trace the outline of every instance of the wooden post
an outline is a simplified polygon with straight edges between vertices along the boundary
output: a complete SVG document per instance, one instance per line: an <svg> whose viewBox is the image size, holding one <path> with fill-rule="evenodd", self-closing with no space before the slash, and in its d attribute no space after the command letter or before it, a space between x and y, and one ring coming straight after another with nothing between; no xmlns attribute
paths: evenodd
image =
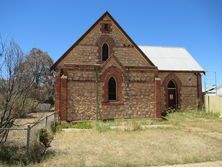
<svg viewBox="0 0 222 167"><path fill-rule="evenodd" d="M46 116L45 128L47 129L48 116Z"/></svg>

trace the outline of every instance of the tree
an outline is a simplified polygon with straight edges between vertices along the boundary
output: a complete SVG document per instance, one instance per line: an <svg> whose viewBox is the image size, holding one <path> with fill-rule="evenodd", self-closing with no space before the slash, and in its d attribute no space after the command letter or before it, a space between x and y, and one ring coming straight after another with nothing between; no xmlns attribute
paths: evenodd
<svg viewBox="0 0 222 167"><path fill-rule="evenodd" d="M11 40L12 41L6 42L0 41L1 48L0 53L1 53L0 62L0 119L0 128L9 128L13 126L15 119L19 117L23 113L25 108L30 101L29 94L30 96L30 91L34 83L34 78L27 72L31 70L26 67L31 67L28 63L24 64L26 57L19 46L15 41ZM0 143L6 141L8 134L9 130L0 130Z"/></svg>
<svg viewBox="0 0 222 167"><path fill-rule="evenodd" d="M29 54L27 55L24 54L21 49L15 41L12 40L8 42L4 42L0 41L0 128L11 128L14 124L15 119L22 116L31 111L36 107L38 103L44 102L48 100L53 97L53 76L50 72L50 67L52 66L53 62L49 55L47 53L35 48L31 50ZM9 130L0 130L0 143L5 142L7 138Z"/></svg>
<svg viewBox="0 0 222 167"><path fill-rule="evenodd" d="M51 58L48 54L48 53L42 51L42 50L35 48L33 48L27 56L27 60L24 62L27 63L27 64L32 66L30 68L31 70L30 71L35 83L34 83L32 91L32 96L37 98L38 102L42 103L45 102L49 101L53 96L54 90L53 84L54 82L53 78L54 78L52 73L50 72L50 68L53 64L53 60Z"/></svg>

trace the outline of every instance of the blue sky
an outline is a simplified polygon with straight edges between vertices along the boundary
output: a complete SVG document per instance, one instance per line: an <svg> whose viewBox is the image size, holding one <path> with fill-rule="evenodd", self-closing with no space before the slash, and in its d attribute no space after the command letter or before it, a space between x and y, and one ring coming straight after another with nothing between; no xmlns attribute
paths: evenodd
<svg viewBox="0 0 222 167"><path fill-rule="evenodd" d="M185 47L201 65L207 71L217 71L218 84L222 84L222 0L87 0L34 0L0 0L0 33L3 39L8 38L14 38L21 47L26 53L35 47L47 51L54 61L58 59L102 14L107 10L117 21L138 45L173 46Z"/></svg>

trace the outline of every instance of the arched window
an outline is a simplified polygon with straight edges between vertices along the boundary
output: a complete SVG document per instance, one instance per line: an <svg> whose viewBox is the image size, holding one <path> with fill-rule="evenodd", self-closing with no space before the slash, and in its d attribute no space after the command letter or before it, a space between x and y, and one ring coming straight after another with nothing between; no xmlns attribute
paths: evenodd
<svg viewBox="0 0 222 167"><path fill-rule="evenodd" d="M117 88L116 83L116 82L114 78L112 77L111 77L108 82L108 100L116 100L117 99L116 94L117 90L116 92L116 86Z"/></svg>
<svg viewBox="0 0 222 167"><path fill-rule="evenodd" d="M177 96L178 96L176 83L172 80L170 82L169 80L168 87L168 107L170 108L174 108L175 110L178 106L178 100Z"/></svg>
<svg viewBox="0 0 222 167"><path fill-rule="evenodd" d="M103 44L102 49L102 61L106 61L108 59L109 55L109 48L107 44L105 44L107 43Z"/></svg>

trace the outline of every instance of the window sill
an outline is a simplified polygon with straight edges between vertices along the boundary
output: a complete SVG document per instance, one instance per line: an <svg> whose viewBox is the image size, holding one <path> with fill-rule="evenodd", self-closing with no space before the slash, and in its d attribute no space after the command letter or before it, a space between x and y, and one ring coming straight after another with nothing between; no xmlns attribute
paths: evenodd
<svg viewBox="0 0 222 167"><path fill-rule="evenodd" d="M102 105L123 105L124 103L120 101L106 101L102 102Z"/></svg>

